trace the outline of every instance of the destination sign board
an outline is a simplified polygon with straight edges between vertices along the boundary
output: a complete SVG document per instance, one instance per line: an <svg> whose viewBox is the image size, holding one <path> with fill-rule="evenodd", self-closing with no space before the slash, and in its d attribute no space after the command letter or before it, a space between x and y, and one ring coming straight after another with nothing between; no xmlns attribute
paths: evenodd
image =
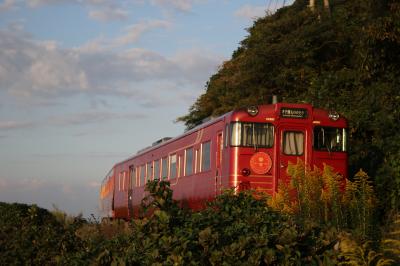
<svg viewBox="0 0 400 266"><path fill-rule="evenodd" d="M308 114L307 109L299 108L286 108L282 107L280 111L280 116L286 118L295 118L304 119L308 117Z"/></svg>

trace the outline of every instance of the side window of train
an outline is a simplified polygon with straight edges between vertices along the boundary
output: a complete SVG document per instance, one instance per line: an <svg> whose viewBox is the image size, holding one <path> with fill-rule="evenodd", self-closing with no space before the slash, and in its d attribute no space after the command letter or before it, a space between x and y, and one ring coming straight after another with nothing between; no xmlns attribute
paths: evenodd
<svg viewBox="0 0 400 266"><path fill-rule="evenodd" d="M283 151L285 155L294 155L296 156L303 155L304 151L304 133L300 131L285 131L283 135Z"/></svg>
<svg viewBox="0 0 400 266"><path fill-rule="evenodd" d="M189 148L185 150L185 171L184 175L187 176L192 174L193 170L193 148Z"/></svg>
<svg viewBox="0 0 400 266"><path fill-rule="evenodd" d="M177 155L175 154L171 155L170 156L170 171L169 175L170 179L173 179L177 177Z"/></svg>
<svg viewBox="0 0 400 266"><path fill-rule="evenodd" d="M146 165L142 165L140 168L140 186L143 186L145 183L145 176L146 174L145 169L146 171L145 166Z"/></svg>
<svg viewBox="0 0 400 266"><path fill-rule="evenodd" d="M136 186L139 187L140 185L140 180L139 182L140 177L139 179L140 175L140 166L139 166L137 167L136 168Z"/></svg>
<svg viewBox="0 0 400 266"><path fill-rule="evenodd" d="M201 171L206 171L210 169L211 163L211 157L210 159L211 152L210 147L211 149L211 141L207 141L207 142L202 143L201 150Z"/></svg>
<svg viewBox="0 0 400 266"><path fill-rule="evenodd" d="M151 179L152 181L152 163L150 162L147 163L146 175L147 179L146 178L146 183L150 181Z"/></svg>
<svg viewBox="0 0 400 266"><path fill-rule="evenodd" d="M162 167L161 178L163 179L167 179L168 177L168 157L163 157L162 160Z"/></svg>
<svg viewBox="0 0 400 266"><path fill-rule="evenodd" d="M135 168L133 165L130 165L129 168L129 173L130 185L130 189L133 189L135 185L136 181L136 177Z"/></svg>
<svg viewBox="0 0 400 266"><path fill-rule="evenodd" d="M160 179L160 160L156 160L155 162L154 160L154 179Z"/></svg>

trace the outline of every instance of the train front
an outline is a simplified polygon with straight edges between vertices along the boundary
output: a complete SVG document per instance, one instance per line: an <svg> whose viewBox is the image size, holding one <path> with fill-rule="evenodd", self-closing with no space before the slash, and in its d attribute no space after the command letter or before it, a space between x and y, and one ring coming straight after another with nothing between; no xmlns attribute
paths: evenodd
<svg viewBox="0 0 400 266"><path fill-rule="evenodd" d="M296 104L279 103L246 108L232 112L226 129L227 139L230 148L229 152L230 164L229 168L230 185L240 190L255 189L272 195L278 188L280 182L290 182L287 173L288 164L295 164L300 161L311 167L315 166L322 168L324 164L331 165L342 177L347 177L347 149L346 145L347 133L347 121L336 113L314 108L308 104Z"/></svg>

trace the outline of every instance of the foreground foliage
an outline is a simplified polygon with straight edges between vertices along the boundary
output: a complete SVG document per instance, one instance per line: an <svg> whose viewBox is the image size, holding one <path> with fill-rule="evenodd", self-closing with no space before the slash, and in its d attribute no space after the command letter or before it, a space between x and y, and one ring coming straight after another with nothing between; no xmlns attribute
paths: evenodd
<svg viewBox="0 0 400 266"><path fill-rule="evenodd" d="M59 263L62 258L83 248L83 243L77 240L74 234L75 230L84 222L78 216L69 227L64 227L64 224L60 223L50 212L35 205L30 206L23 204L12 204L0 203L0 265L30 265L53 264Z"/></svg>
<svg viewBox="0 0 400 266"><path fill-rule="evenodd" d="M301 215L291 204L291 211L287 212L289 207L278 210L274 207L269 207L266 203L269 199L264 195L249 191L239 193L229 190L222 194L205 209L197 212L181 209L173 199L169 183L164 181L152 181L147 184L148 197L143 201L144 210L149 216L127 222L122 221L86 222L79 217L75 219L67 219L58 211L53 214L34 205L12 204L0 203L0 211L4 214L0 219L0 265L55 265L193 265L381 265L395 265L400 262L400 240L399 235L400 221L398 216L393 216L393 222L388 224L383 240L371 238L371 234L365 237L354 228L343 224L338 227L336 223L326 223L324 209L314 213L310 210ZM313 195L304 195L303 200L300 204L303 209L312 203L305 198ZM302 182L308 182L316 175L307 173ZM363 202L362 197L355 196L352 200ZM328 212L329 217L335 217L334 212ZM316 217L320 217L319 221L309 222ZM301 164L294 167L298 170L303 166ZM326 194L321 194L323 201Z"/></svg>
<svg viewBox="0 0 400 266"><path fill-rule="evenodd" d="M350 229L354 235L361 239L365 239L375 235L374 213L377 203L372 184L369 177L364 171L360 170L355 176L352 181L343 179L343 177L334 172L332 167L325 165L322 170L316 167L312 169L299 160L296 164L289 164L288 173L291 178L289 184L281 184L276 194L268 201L270 206L282 212L291 214L295 217L298 223L305 226L322 225L335 227L337 230Z"/></svg>

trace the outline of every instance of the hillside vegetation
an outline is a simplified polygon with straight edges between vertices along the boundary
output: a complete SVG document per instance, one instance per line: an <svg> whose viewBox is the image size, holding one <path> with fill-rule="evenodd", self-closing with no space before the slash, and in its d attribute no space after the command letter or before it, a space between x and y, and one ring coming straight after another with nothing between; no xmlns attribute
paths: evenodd
<svg viewBox="0 0 400 266"><path fill-rule="evenodd" d="M248 30L249 34L233 54L231 59L223 63L218 72L211 77L206 85L206 90L192 106L187 115L178 119L186 124L187 128L191 128L200 123L206 117L220 115L234 108L266 103L271 95L278 95L283 102L307 102L321 108L334 109L350 120L350 167L352 176L361 168L369 174L373 179L381 205L381 210L385 213L400 206L400 11L400 3L395 0L330 0L330 10L323 8L322 1L316 1L317 7L313 13L307 6L308 1L298 0L291 6L282 8L274 14L258 19Z"/></svg>

